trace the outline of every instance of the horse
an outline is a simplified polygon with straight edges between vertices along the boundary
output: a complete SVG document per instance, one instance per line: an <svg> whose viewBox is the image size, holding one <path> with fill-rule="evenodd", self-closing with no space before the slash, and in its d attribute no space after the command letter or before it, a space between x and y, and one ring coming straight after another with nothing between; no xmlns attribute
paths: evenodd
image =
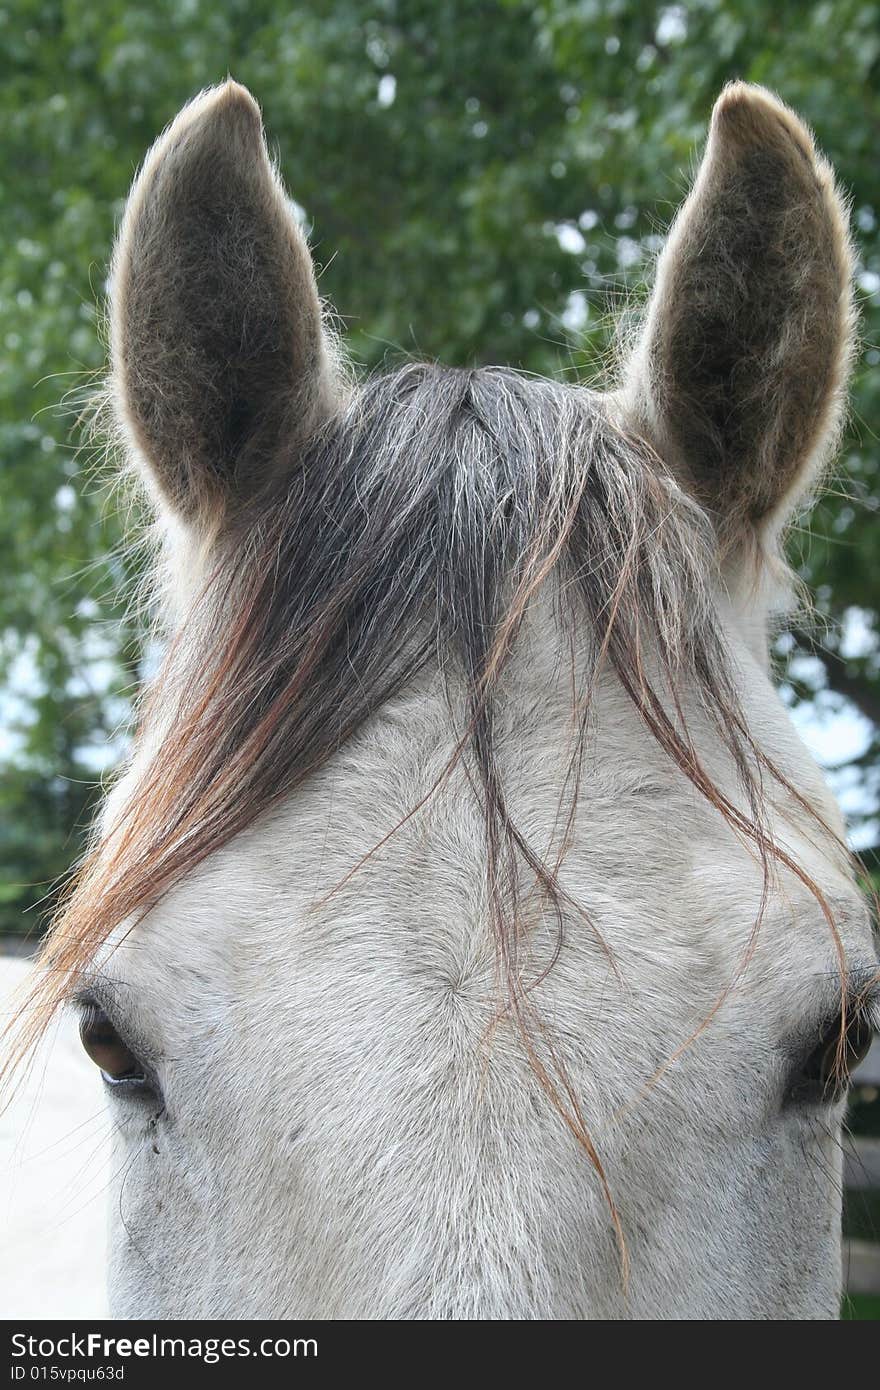
<svg viewBox="0 0 880 1390"><path fill-rule="evenodd" d="M83 1046L102 1072L115 1129L109 1300L114 1317L407 1320L837 1318L841 1291L841 1129L850 1070L869 1045L880 998L870 910L847 850L842 817L772 684L770 641L798 594L782 550L787 525L814 493L839 438L856 329L845 202L806 125L768 90L737 81L718 96L697 176L666 237L645 311L601 388L532 377L508 367L409 361L360 378L349 365L320 296L305 235L268 152L257 101L232 79L188 103L148 153L128 199L110 272L108 410L128 474L149 502L150 583L165 656L144 690L133 747L43 954L34 1028L66 1001L80 1010Z"/></svg>

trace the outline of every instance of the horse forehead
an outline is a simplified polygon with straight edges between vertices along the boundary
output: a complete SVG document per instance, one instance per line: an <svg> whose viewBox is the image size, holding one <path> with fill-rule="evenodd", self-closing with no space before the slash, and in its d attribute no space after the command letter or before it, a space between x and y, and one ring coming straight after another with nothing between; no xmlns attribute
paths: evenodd
<svg viewBox="0 0 880 1390"><path fill-rule="evenodd" d="M137 950L122 966L158 985L164 975L216 994L284 989L292 969L360 972L406 958L421 982L433 979L454 988L470 977L491 985L495 966L486 904L484 826L464 767L445 775L454 745L445 680L427 671L379 712L325 767L272 813L213 856L167 897L135 933ZM760 904L760 877L752 860L645 733L634 710L609 679L597 689L595 731L561 869L562 886L586 906L615 951L622 951L635 971L671 967L706 979L707 990L734 969ZM572 747L571 695L549 627L531 626L502 717L512 734L505 769L512 810L527 839L542 853L553 843ZM836 823L836 806L763 674L744 661L747 706L769 752ZM777 932L776 959L799 950L798 968L825 950L818 934L803 934L796 949L791 932ZM601 946L573 920L568 930L573 954L604 975ZM786 822L785 837L797 840L809 871L825 874L808 831ZM678 1008L675 996L663 1001L672 1013Z"/></svg>

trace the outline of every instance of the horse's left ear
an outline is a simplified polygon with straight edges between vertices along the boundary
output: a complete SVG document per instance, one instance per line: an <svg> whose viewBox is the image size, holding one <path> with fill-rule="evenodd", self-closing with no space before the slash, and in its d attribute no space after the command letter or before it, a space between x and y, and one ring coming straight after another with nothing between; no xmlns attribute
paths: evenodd
<svg viewBox="0 0 880 1390"><path fill-rule="evenodd" d="M686 486L715 517L723 550L730 550L746 539L777 531L819 471L836 441L853 342L852 259L845 208L828 165L817 153L808 130L792 112L763 88L736 83L725 89L714 109L707 149L692 191L675 220L662 255L642 336L631 359L623 397L625 416L650 440Z"/></svg>
<svg viewBox="0 0 880 1390"><path fill-rule="evenodd" d="M263 485L289 458L298 438L318 424L332 405L333 374L310 253L267 152L258 105L246 89L231 81L202 95L186 106L152 148L131 191L110 275L112 391L123 428L163 506L187 524L211 527Z"/></svg>

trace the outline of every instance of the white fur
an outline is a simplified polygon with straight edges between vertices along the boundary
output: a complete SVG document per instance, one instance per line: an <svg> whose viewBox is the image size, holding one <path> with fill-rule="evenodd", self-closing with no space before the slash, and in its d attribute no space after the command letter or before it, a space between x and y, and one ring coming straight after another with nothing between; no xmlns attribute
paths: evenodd
<svg viewBox="0 0 880 1390"><path fill-rule="evenodd" d="M840 1107L793 1108L784 1102L792 1067L840 1002L839 959L818 902L792 873L781 869L756 938L762 882L756 857L659 749L611 675L598 683L578 807L559 875L572 900L561 951L534 895L527 904L522 966L539 1017L571 1081L623 1223L629 1282L597 1173L540 1085L517 1028L503 1015L486 888L484 825L464 760L415 814L458 742L442 675L428 666L291 796L185 878L130 933L119 931L98 962L128 1028L156 1056L166 1109L117 1096L117 1186L112 1201L112 1308L121 1317L548 1319L836 1317L840 1292ZM132 272L114 318L123 413L136 401L162 504L180 509L168 553L181 592L171 617L179 622L205 568L193 562L239 499L240 480L219 498L221 472L199 453L214 436L216 395L205 395L198 354L141 336L143 286L173 311L205 252L198 205L185 200L171 250L142 233L168 224L181 178L221 200L209 177L237 119L243 148L259 152L253 99L231 84L202 98L156 147L138 184L115 263ZM812 477L809 461L778 498L759 458L738 461L740 479L719 467L710 504L732 498L721 609L751 737L841 835L841 817L770 684L765 659L774 544L756 544ZM549 864L559 855L572 735L572 676L547 586L535 601L502 683L496 746L512 821ZM867 914L840 851L823 843L818 824L767 777L774 834L831 901L853 970L874 964ZM727 139L745 171L762 139L798 172L814 151L808 133L764 93L734 88L719 103L713 152ZM798 451L830 438L846 357L848 252L843 217L824 165L816 165L815 257L836 237L840 306L826 391ZM673 550L656 545L650 583L675 599L652 610L676 626L707 599L688 576L685 530ZM276 182L258 163L226 170L242 202L230 226L278 228ZM689 730L711 777L736 802L737 782L695 692L683 690ZM132 768L106 806L108 824L147 769L171 706L157 712ZM244 334L193 291L190 312L218 320L208 383ZM320 315L299 239L289 319L304 294L311 344ZM624 534L632 492L617 486L612 454L600 474ZM669 292L669 253L649 326L689 310ZM637 353L627 400L654 400ZM494 443L484 432L476 466L491 467ZM584 441L583 416L568 410L569 437ZM736 331L749 322L735 276ZM223 254L262 243L247 230ZM663 399L693 403L689 381ZM184 649L203 640L194 624L182 630ZM795 294L787 309L799 324L807 305ZM248 358L233 381L259 379ZM754 565L741 553L746 517ZM302 381L302 400L321 397L313 382ZM143 365L128 339L154 350ZM787 407L781 392L768 419Z"/></svg>
<svg viewBox="0 0 880 1390"><path fill-rule="evenodd" d="M752 857L660 754L611 683L599 691L596 736L563 877L613 951L619 979L583 920L569 920L562 955L534 996L572 1076L623 1221L632 1275L625 1291L609 1214L594 1171L537 1084L512 1025L494 1022L497 995L477 806L459 773L350 878L345 877L425 792L446 762L452 739L439 679L427 675L383 710L319 775L175 890L104 963L125 1008L162 1053L167 1114L151 1126L135 1103L119 1103L111 1286L114 1312L127 1316L385 1318L759 1318L835 1316L840 1291L838 1113L811 1116L782 1109L786 1044L798 1026L832 1008L839 988L831 936L815 901L792 876L783 873L748 968L709 1027L651 1087L649 1083L738 976L758 909L760 874ZM514 816L541 849L551 844L570 730L569 692L547 608L536 614L517 662L509 716L520 736L507 744ZM739 646L751 731L824 815L840 827L838 813L764 674ZM845 868L814 847L815 828L790 807L775 827L836 905L853 964L873 960L864 910ZM551 957L552 932L534 923L534 972Z"/></svg>

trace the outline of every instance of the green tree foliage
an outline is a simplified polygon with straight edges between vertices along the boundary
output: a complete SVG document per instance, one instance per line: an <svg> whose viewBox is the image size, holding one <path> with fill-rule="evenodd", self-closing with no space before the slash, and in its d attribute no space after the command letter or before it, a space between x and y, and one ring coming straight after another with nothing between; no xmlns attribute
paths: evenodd
<svg viewBox="0 0 880 1390"><path fill-rule="evenodd" d="M231 72L257 93L288 184L310 223L323 291L337 307L356 361L370 369L404 352L456 363L502 361L585 380L607 355L610 319L636 306L665 228L686 186L715 94L733 76L768 84L807 117L852 196L864 314L864 346L855 382L855 406L839 475L807 532L794 537L794 557L832 624L828 635L805 631L781 646L789 695L825 710L844 700L867 720L856 759L836 775L861 818L860 839L869 844L880 757L880 677L874 632L880 592L877 552L880 282L876 132L880 124L880 5L843 0L809 6L784 0L705 0L663 7L632 0L339 0L296 6L277 0L92 0L13 0L0 14L3 154L0 170L0 536L4 579L0 596L0 861L0 932L35 926L32 906L78 850L99 770L113 762L124 735L128 691L141 663L139 632L121 597L135 561L120 548L121 519L89 449L75 450L77 405L102 365L100 306L115 223L134 170L153 137L193 93Z"/></svg>

